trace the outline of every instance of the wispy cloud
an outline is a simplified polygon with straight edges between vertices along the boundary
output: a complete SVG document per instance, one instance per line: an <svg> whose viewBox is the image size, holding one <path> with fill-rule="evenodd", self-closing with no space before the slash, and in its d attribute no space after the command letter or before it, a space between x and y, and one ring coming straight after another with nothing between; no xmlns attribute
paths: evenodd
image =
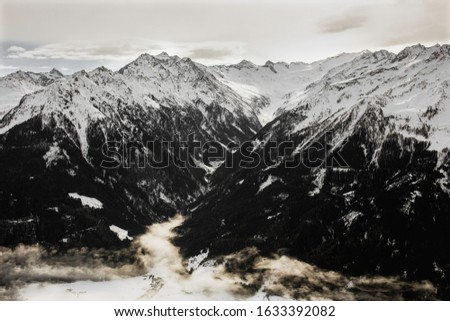
<svg viewBox="0 0 450 321"><path fill-rule="evenodd" d="M7 49L7 51L8 53L13 54L21 53L26 51L26 49L22 47L18 46L12 46Z"/></svg>
<svg viewBox="0 0 450 321"><path fill-rule="evenodd" d="M192 50L191 54L191 58L196 59L218 59L233 55L233 51L229 49L223 48L225 49L204 48L198 48L200 49L196 49Z"/></svg>
<svg viewBox="0 0 450 321"><path fill-rule="evenodd" d="M0 70L14 70L19 69L21 68L17 66L5 65L0 65Z"/></svg>
<svg viewBox="0 0 450 321"><path fill-rule="evenodd" d="M18 46L12 46L7 49L7 58L36 59L55 59L78 60L118 60L120 61L132 59L145 52L155 54L164 51L181 56L186 56L197 59L206 60L222 59L228 57L235 57L244 53L243 44L235 42L179 42L181 43L157 41L145 39L136 39L123 41L92 43L85 43L69 42L48 44L39 46L28 50Z"/></svg>
<svg viewBox="0 0 450 321"><path fill-rule="evenodd" d="M356 15L350 12L350 14L342 16L338 18L325 21L320 25L320 31L327 33L338 33L353 29L362 27L367 22L368 18L362 15Z"/></svg>
<svg viewBox="0 0 450 321"><path fill-rule="evenodd" d="M380 36L380 46L389 46L421 42L429 42L450 41L450 29L449 25L450 15L450 1L446 0L420 0L416 9L416 16L407 13L403 16L395 16L389 12L386 13L386 21L383 25L383 32ZM397 0L396 7L402 7L407 2L404 0Z"/></svg>

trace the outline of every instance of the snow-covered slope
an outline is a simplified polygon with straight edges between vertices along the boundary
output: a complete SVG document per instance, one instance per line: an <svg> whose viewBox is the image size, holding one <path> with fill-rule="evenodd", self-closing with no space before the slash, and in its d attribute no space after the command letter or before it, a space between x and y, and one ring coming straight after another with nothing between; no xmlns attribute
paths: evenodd
<svg viewBox="0 0 450 321"><path fill-rule="evenodd" d="M224 143L247 137L256 132L260 127L254 108L228 87L224 85L208 72L201 69L188 58L181 58L163 53L157 56L143 55L117 72L113 72L103 67L96 69L89 73L81 71L69 77L60 79L40 91L25 97L18 108L10 112L0 123L0 134L4 133L15 126L39 115L47 119L51 118L59 122L69 120L77 130L77 137L85 154L87 150L86 132L90 124L101 119L121 125L131 129L136 126L135 122L144 114L153 116L165 114L164 108L175 110L181 117L194 118L188 112L191 108L200 113L201 120L197 125L200 131ZM126 119L124 113L138 117L134 119ZM184 132L181 127L174 134Z"/></svg>
<svg viewBox="0 0 450 321"><path fill-rule="evenodd" d="M262 66L256 65L248 61L244 60L237 64L228 66L213 66L208 68L219 80L234 90L246 100L250 103L263 103L258 111L258 116L261 123L265 124L269 122L278 114L277 112L283 105L289 105L293 95L298 95L304 91L309 84L319 80L331 69L352 60L360 54L356 53L354 54L345 54L308 64L307 63L297 62L290 63L280 62L275 63L268 61Z"/></svg>
<svg viewBox="0 0 450 321"><path fill-rule="evenodd" d="M266 124L284 112L294 110L305 118L292 131L298 131L331 116L335 117L340 113L344 113L365 99L383 106L383 113L393 117L397 127L412 136L422 139L429 140L433 149L442 149L450 144L450 110L444 107L449 104L448 89L450 77L449 45L438 45L427 48L421 45L417 45L403 49L398 55L382 50L375 52L365 51L353 54L344 54L309 64L299 63L273 63L269 61L261 67L247 61L232 66L214 66L209 68L222 82L237 92L250 103L259 102L258 116L262 124Z"/></svg>
<svg viewBox="0 0 450 321"><path fill-rule="evenodd" d="M366 106L371 105L380 107L384 115L391 118L391 124L395 130L400 131L406 135L431 142L431 149L440 150L450 146L450 111L449 107L450 63L450 46L446 45L426 48L420 45L416 45L405 49L397 55L384 51L374 52L366 52L349 62L333 68L321 79L309 85L305 91L292 98L289 105L282 106L280 111L294 112L303 117L303 121L297 123L291 132L297 132L330 117L335 119L341 115L359 106Z"/></svg>
<svg viewBox="0 0 450 321"><path fill-rule="evenodd" d="M0 78L0 119L10 110L18 105L19 105L20 100L24 95L41 89L51 83L55 80L64 77L58 70L52 69L50 72L38 73L19 71Z"/></svg>
<svg viewBox="0 0 450 321"><path fill-rule="evenodd" d="M231 112L237 114L244 114L251 117L255 114L251 107L243 102L241 97L220 82L202 66L195 63L189 58L180 58L177 56L170 56L164 52L156 56L151 56L147 54L143 54L135 61L121 69L119 73L125 77L135 85L141 86L141 93L151 92L157 100L161 100L165 99L172 100L181 105L197 100L201 100L208 105L214 102L219 104Z"/></svg>

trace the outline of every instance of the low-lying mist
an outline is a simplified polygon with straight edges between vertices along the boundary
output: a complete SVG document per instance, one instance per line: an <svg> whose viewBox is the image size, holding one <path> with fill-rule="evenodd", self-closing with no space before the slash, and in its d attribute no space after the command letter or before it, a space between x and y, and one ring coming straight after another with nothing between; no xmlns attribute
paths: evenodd
<svg viewBox="0 0 450 321"><path fill-rule="evenodd" d="M280 299L313 300L327 299L340 300L390 300L413 299L434 299L435 289L430 282L406 282L398 278L377 276L349 277L336 272L323 270L307 263L284 256L262 257L255 248L250 248L235 254L219 258L208 259L206 252L188 261L181 256L179 249L170 242L175 235L173 229L184 221L180 215L166 222L150 226L147 233L134 240L132 246L128 249L116 251L78 249L62 254L44 249L39 246L19 246L13 249L0 248L0 300L219 300L268 300Z"/></svg>

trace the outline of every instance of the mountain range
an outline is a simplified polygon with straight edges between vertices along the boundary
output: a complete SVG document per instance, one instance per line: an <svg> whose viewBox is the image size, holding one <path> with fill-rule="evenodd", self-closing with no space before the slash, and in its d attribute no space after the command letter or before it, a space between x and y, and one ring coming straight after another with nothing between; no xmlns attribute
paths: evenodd
<svg viewBox="0 0 450 321"><path fill-rule="evenodd" d="M156 56L145 54L115 72L102 67L65 76L56 70L46 73L16 72L0 79L0 209L0 246L13 246L20 243L49 245L65 249L83 246L117 248L127 246L133 237L144 232L147 225L165 220L179 210L189 217L178 230L177 243L187 258L206 252L211 257L232 253L250 247L258 248L263 254L284 253L325 268L356 275L369 274L397 275L409 279L428 279L437 284L440 297L449 297L450 254L445 245L449 244L450 212L449 154L450 140L450 45L427 46L413 45L396 54L386 51L347 53L312 63L267 62L260 66L245 60L235 65L205 66L191 60L162 53ZM163 142L191 137L202 143L214 141L223 147L233 166L226 166L226 162L205 160L202 150L188 152L185 158L172 152ZM101 164L105 159L104 145L113 140L133 151L117 166L107 169ZM173 164L164 168L137 166L142 155L154 158L171 157ZM228 146L242 142L251 143L250 158ZM187 158L198 166L174 166ZM160 142L149 147L137 142ZM252 165L245 168L238 165L244 160ZM273 150L273 143L287 148Z"/></svg>

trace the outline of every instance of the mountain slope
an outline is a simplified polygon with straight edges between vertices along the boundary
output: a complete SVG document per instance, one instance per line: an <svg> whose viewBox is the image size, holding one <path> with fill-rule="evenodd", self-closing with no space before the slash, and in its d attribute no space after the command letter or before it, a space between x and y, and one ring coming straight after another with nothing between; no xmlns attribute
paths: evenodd
<svg viewBox="0 0 450 321"><path fill-rule="evenodd" d="M252 108L228 87L217 81L214 76L203 70L190 60L164 54L154 57L145 54L116 73L100 67L89 73L82 71L58 80L23 98L18 106L6 114L0 121L0 159L7 170L1 173L1 201L5 209L1 222L2 244L14 244L18 242L54 242L72 245L113 244L117 238L108 226L118 226L134 235L143 231L147 224L163 219L199 196L207 187L207 174L214 170L211 164L203 164L199 151L185 155L173 154L165 142L172 141L175 135L182 142L192 135L199 142L214 140L224 144L245 139L253 135L261 127ZM171 163L162 169L141 162L148 160L170 159ZM58 240L48 239L47 234L58 224L58 230L65 230ZM199 166L193 167L176 166L188 158ZM48 211L63 219L43 221ZM104 204L94 208L88 204ZM36 190L36 186L43 186L41 191ZM79 223L76 217L85 217ZM98 241L92 241L98 233ZM101 166L106 161L108 168ZM38 234L43 229L46 233Z"/></svg>
<svg viewBox="0 0 450 321"><path fill-rule="evenodd" d="M181 236L176 242L184 248L186 256L194 255L208 247L210 256L233 252L249 246L256 246L267 254L276 252L287 253L326 268L357 274L371 273L392 274L415 279L429 278L439 285L440 296L449 297L450 255L441 245L450 241L447 231L450 226L449 161L450 155L449 114L450 46L446 45L427 48L419 45L407 48L397 55L386 52L365 52L348 62L330 69L322 78L310 84L296 95L291 95L289 105L282 106L278 116L258 133L253 142L253 157L252 169L238 167L239 162L250 157L235 153L233 170L222 166L212 176L213 189L187 208L190 218L180 230ZM278 143L293 142L285 148L270 149L270 141Z"/></svg>
<svg viewBox="0 0 450 321"><path fill-rule="evenodd" d="M0 119L10 110L18 105L21 99L24 95L43 88L58 79L65 77L57 70L53 68L50 72L38 73L18 71L16 72L0 78Z"/></svg>
<svg viewBox="0 0 450 321"><path fill-rule="evenodd" d="M237 64L228 66L212 66L207 69L226 85L233 89L247 101L260 106L257 110L259 119L261 123L265 124L272 120L277 114L281 107L290 105L291 97L304 91L307 85L322 78L327 72L335 67L352 60L360 53L350 54L345 53L337 56L308 64L300 62L289 63L281 62L274 63L268 60L263 66L258 66L248 61L244 60Z"/></svg>

